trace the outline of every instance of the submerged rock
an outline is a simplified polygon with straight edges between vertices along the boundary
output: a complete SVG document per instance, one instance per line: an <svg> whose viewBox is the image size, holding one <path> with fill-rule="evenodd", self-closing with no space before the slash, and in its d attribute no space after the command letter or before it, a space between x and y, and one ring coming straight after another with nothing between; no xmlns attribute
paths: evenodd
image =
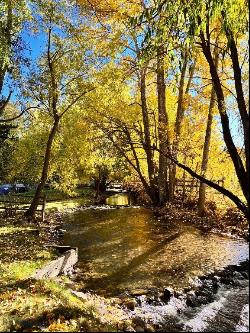
<svg viewBox="0 0 250 333"><path fill-rule="evenodd" d="M131 326L127 326L129 327L126 327L124 331L127 332L136 332L136 330Z"/></svg>
<svg viewBox="0 0 250 333"><path fill-rule="evenodd" d="M122 305L123 305L128 309L132 311L134 311L135 307L137 304L136 300L131 298L129 299L127 299L123 300Z"/></svg>
<svg viewBox="0 0 250 333"><path fill-rule="evenodd" d="M148 324L147 324L145 328L145 332L155 332L155 330L153 326Z"/></svg>
<svg viewBox="0 0 250 333"><path fill-rule="evenodd" d="M196 296L194 291L191 291L187 293L186 298L186 305L190 307L195 307L200 305L200 304Z"/></svg>
<svg viewBox="0 0 250 333"><path fill-rule="evenodd" d="M168 303L170 299L173 295L174 293L172 289L173 288L165 288L163 292L163 296L162 294L161 299L164 303Z"/></svg>
<svg viewBox="0 0 250 333"><path fill-rule="evenodd" d="M134 325L135 326L140 327L138 326L145 327L145 325L146 325L144 321L141 317L137 316L133 318L132 317L132 322Z"/></svg>

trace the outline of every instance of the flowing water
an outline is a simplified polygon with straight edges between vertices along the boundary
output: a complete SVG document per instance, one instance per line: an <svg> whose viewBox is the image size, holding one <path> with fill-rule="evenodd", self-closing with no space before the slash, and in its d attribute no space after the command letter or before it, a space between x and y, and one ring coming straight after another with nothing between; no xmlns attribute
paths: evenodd
<svg viewBox="0 0 250 333"><path fill-rule="evenodd" d="M82 284L82 289L91 290L103 295L114 296L124 292L131 294L139 294L141 290L149 290L171 286L177 289L189 286L194 280L196 276L209 273L217 269L221 269L231 264L237 264L248 258L248 245L245 241L221 236L214 234L205 234L196 228L179 222L169 225L164 225L157 220L149 210L137 207L123 208L111 208L105 207L95 207L81 211L77 211L67 216L64 227L68 231L64 234L63 243L69 245L78 247L79 255L79 278ZM192 312L191 316L183 317L182 330L197 331L195 325L206 318L205 314L215 318L221 310L228 317L226 306L220 305L229 302L238 302L234 296L240 294L239 290L232 289L222 292L215 304L211 304L202 310L206 314ZM240 317L244 322L248 292L245 286L241 292L241 305L237 309L237 321L238 329L241 330ZM143 305L138 311L144 311L157 313L157 307L151 308L146 304L143 310ZM213 323L208 321L207 326L213 331ZM164 306L160 309L164 312Z"/></svg>

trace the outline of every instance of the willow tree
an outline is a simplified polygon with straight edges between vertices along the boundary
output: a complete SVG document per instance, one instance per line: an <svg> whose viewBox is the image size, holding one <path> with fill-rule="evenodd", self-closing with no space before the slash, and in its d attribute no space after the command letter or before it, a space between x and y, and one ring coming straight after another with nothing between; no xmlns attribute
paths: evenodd
<svg viewBox="0 0 250 333"><path fill-rule="evenodd" d="M246 102L244 92L244 79L242 75L242 65L240 62L240 44L242 40L246 39L246 34L248 30L248 7L245 1L240 0L234 1L207 0L201 4L196 1L192 2L192 6L196 6L197 9L194 13L189 7L190 26L189 32L196 36L209 66L211 78L216 95L225 145L233 164L241 189L246 201L245 203L240 200L235 203L244 213L249 218L249 147L249 113L246 106ZM213 45L215 44L215 40L213 36L213 24L218 21L220 22L220 30L227 42L224 47L223 52L226 53L231 61L233 73L233 79L240 122L243 131L244 153L244 158L240 153L233 139L232 130L230 123L225 95L223 82L222 82L216 61L212 54Z"/></svg>
<svg viewBox="0 0 250 333"><path fill-rule="evenodd" d="M201 1L195 0L187 2L179 1L169 1L163 0L145 10L143 15L136 20L137 24L141 24L145 18L151 20L153 26L157 26L157 18L161 17L163 31L167 31L171 29L178 39L185 42L188 47L191 43L201 48L208 64L212 81L216 96L225 145L234 167L235 172L245 200L242 200L239 196L198 174L189 168L185 168L192 176L197 178L230 198L245 215L249 218L249 209L248 205L249 199L249 114L246 105L246 101L244 93L244 76L242 73L242 65L245 63L240 64L240 50L244 42L246 45L246 34L248 31L248 6L244 0L229 0L225 1L221 0L211 0ZM234 142L228 114L228 104L225 96L224 87L219 69L216 68L216 64L212 54L213 46L215 43L214 25L220 30L220 37L226 40L223 47L220 47L220 57L231 59L233 80L235 88L232 94L232 98L236 97L240 124L243 130L244 157L237 148ZM168 156L173 162L183 168L186 167L176 160L174 156ZM162 44L162 36L161 34L158 45ZM170 16L169 13L174 11L175 15ZM155 43L157 46L157 38L155 38Z"/></svg>

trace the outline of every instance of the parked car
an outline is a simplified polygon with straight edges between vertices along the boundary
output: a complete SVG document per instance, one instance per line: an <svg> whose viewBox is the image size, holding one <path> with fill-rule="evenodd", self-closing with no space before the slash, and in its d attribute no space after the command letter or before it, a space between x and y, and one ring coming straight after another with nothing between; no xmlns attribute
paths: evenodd
<svg viewBox="0 0 250 333"><path fill-rule="evenodd" d="M10 193L13 189L13 185L9 184L2 184L4 185L0 185L0 195L6 195Z"/></svg>
<svg viewBox="0 0 250 333"><path fill-rule="evenodd" d="M29 190L28 189L24 184L22 184L18 183L20 184L15 184L15 192L18 193L23 193Z"/></svg>

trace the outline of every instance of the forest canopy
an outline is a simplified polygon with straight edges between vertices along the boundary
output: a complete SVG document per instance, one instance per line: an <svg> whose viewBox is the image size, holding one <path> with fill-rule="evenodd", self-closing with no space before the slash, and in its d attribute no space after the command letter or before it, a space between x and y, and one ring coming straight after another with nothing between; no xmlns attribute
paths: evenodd
<svg viewBox="0 0 250 333"><path fill-rule="evenodd" d="M76 187L92 180L105 182L103 190L111 180L118 180L130 185L139 184L145 194L146 202L154 206L164 206L168 202L174 202L179 195L185 195L185 191L180 192L178 183L197 180L199 187L197 194L199 214L204 214L206 193L210 188L226 197L248 217L249 213L249 115L247 94L248 90L248 3L244 0L165 1L115 0L96 1L90 0L67 1L47 0L1 0L0 8L0 182L5 183L21 182L32 185L38 184L34 198L26 215L33 216L42 192L46 183L72 196Z"/></svg>

